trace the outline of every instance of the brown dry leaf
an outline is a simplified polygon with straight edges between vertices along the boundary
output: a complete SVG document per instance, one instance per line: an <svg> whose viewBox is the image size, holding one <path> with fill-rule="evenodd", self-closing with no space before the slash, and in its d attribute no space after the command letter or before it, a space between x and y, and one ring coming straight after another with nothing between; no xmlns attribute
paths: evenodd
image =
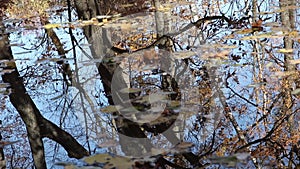
<svg viewBox="0 0 300 169"><path fill-rule="evenodd" d="M228 59L228 56L230 52L229 50L223 50L223 51L216 53L208 53L207 55L203 55L203 57L205 57L207 59Z"/></svg>
<svg viewBox="0 0 300 169"><path fill-rule="evenodd" d="M8 68L12 68L10 69L16 68L16 64L14 60L8 60L10 61L6 60L4 60L0 62L0 66L3 67Z"/></svg>
<svg viewBox="0 0 300 169"><path fill-rule="evenodd" d="M226 59L228 59L228 56L230 52L229 50L224 50L220 52L215 55L215 58Z"/></svg>
<svg viewBox="0 0 300 169"><path fill-rule="evenodd" d="M254 24L253 22L251 26L253 27L251 28L261 28L262 26L263 21L260 19L257 21L255 21Z"/></svg>
<svg viewBox="0 0 300 169"><path fill-rule="evenodd" d="M190 148L194 146L194 143L190 142L183 142L179 143L177 146L176 144L176 148L183 149L185 149Z"/></svg>
<svg viewBox="0 0 300 169"><path fill-rule="evenodd" d="M249 29L243 29L239 31L235 32L238 34L248 34L253 32L253 30L248 28Z"/></svg>
<svg viewBox="0 0 300 169"><path fill-rule="evenodd" d="M151 153L153 156L158 155L166 155L169 151L170 150L164 149L151 148Z"/></svg>
<svg viewBox="0 0 300 169"><path fill-rule="evenodd" d="M13 73L11 72L15 71L15 69L5 69L1 70L0 76L1 75L8 73Z"/></svg>
<svg viewBox="0 0 300 169"><path fill-rule="evenodd" d="M234 34L231 34L226 36L225 35L224 39L234 39L235 38ZM237 33L237 32L236 31L236 33Z"/></svg>
<svg viewBox="0 0 300 169"><path fill-rule="evenodd" d="M297 73L298 72L292 71L288 71L282 72L284 71L277 71L279 72L276 72L275 71L274 76L279 77L284 77L293 75Z"/></svg>
<svg viewBox="0 0 300 169"><path fill-rule="evenodd" d="M196 55L196 53L192 51L182 51L178 52L172 53L172 57L174 57L174 59L184 59L189 58Z"/></svg>
<svg viewBox="0 0 300 169"><path fill-rule="evenodd" d="M300 59L294 59L296 60L291 60L289 61L291 65L292 64L300 64Z"/></svg>
<svg viewBox="0 0 300 169"><path fill-rule="evenodd" d="M121 30L123 31L127 31L132 30L132 24L128 23L122 23L124 24L120 24Z"/></svg>
<svg viewBox="0 0 300 169"><path fill-rule="evenodd" d="M12 3L10 3L8 8L7 8L6 12L9 13L10 18L25 18L29 20L35 18L38 16L46 15L46 13L45 11L50 8L50 1L40 0L21 0L23 1L17 0L12 0Z"/></svg>

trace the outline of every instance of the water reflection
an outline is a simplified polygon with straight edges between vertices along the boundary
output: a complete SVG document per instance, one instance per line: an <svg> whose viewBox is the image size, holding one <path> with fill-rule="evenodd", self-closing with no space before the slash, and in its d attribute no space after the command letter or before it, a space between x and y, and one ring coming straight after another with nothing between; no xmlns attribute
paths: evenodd
<svg viewBox="0 0 300 169"><path fill-rule="evenodd" d="M285 11L276 11L266 14L258 13L255 8L273 9L263 1L261 6L251 7L245 2L226 4L227 12L223 13L210 6L183 3L178 6L174 4L150 11L116 18L101 26L85 24L84 28L53 26L44 31L33 31L22 37L11 33L11 43L24 44L19 46L11 45L14 52L14 60L4 60L0 62L1 75L13 74L15 69L5 69L2 65L6 67L16 63L20 74L17 79L22 81L30 95L39 109L43 110L43 115L71 133L84 145L90 154L105 151L109 154L98 155L132 164L133 160L117 156L115 154L131 157L155 157L157 161L153 160L148 161L173 167L194 167L203 165L232 167L239 165L250 167L285 165L296 167L299 161L298 134L299 78L298 67L299 61L297 52L298 34L292 15L284 15ZM0 82L0 88L4 89L4 94L21 94L13 90L6 93L11 84ZM277 16L281 16L284 28L278 29ZM284 6L291 13L296 12L294 6ZM100 163L107 162L92 156L91 160ZM51 142L46 141L46 147L53 147ZM61 147L56 147L54 154L61 151ZM94 165L87 157L86 162L90 165ZM50 34L60 36L59 43L56 38ZM88 17L88 23L93 19ZM202 18L197 20L190 18Z"/></svg>

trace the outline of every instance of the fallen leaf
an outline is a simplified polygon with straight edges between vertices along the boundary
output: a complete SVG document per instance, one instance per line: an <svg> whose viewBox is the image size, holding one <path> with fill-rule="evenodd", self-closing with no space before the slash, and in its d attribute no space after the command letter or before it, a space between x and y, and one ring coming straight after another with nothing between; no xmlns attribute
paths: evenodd
<svg viewBox="0 0 300 169"><path fill-rule="evenodd" d="M282 53L293 53L293 49L288 49L285 48L277 50L277 52Z"/></svg>
<svg viewBox="0 0 300 169"><path fill-rule="evenodd" d="M296 60L291 60L289 61L291 65L292 64L300 64L300 59L294 59Z"/></svg>
<svg viewBox="0 0 300 169"><path fill-rule="evenodd" d="M43 28L47 29L60 28L61 26L61 24L47 24L43 26L45 27Z"/></svg>
<svg viewBox="0 0 300 169"><path fill-rule="evenodd" d="M176 59L184 59L189 58L196 55L196 53L191 51L182 51L178 52L172 53L172 57Z"/></svg>
<svg viewBox="0 0 300 169"><path fill-rule="evenodd" d="M110 140L106 141L100 144L97 145L102 148L116 147L117 146L117 142L114 140Z"/></svg>
<svg viewBox="0 0 300 169"><path fill-rule="evenodd" d="M135 88L123 88L125 89L121 89L120 92L125 93L136 93L141 91L141 89Z"/></svg>
<svg viewBox="0 0 300 169"><path fill-rule="evenodd" d="M109 154L98 154L96 155L95 155L84 158L84 161L90 165L94 164L95 163L102 163L106 165L102 168L107 168L124 169L131 169L135 162L132 159L120 156L112 156Z"/></svg>
<svg viewBox="0 0 300 169"><path fill-rule="evenodd" d="M296 95L300 93L300 88L298 88L294 90L291 92L291 94Z"/></svg>
<svg viewBox="0 0 300 169"><path fill-rule="evenodd" d="M122 108L121 106L114 106L110 105L108 106L107 106L103 108L100 109L101 112L106 113L112 113L116 112Z"/></svg>

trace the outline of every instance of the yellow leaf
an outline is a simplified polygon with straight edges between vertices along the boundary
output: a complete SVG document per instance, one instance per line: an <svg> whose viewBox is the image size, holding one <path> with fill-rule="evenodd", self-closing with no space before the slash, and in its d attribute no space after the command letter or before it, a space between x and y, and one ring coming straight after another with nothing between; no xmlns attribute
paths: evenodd
<svg viewBox="0 0 300 169"><path fill-rule="evenodd" d="M293 53L293 49L284 49L286 48L277 50L277 52L282 53Z"/></svg>
<svg viewBox="0 0 300 169"><path fill-rule="evenodd" d="M289 31L289 36L292 37L297 37L298 36L298 32L296 31L291 31L290 33Z"/></svg>
<svg viewBox="0 0 300 169"><path fill-rule="evenodd" d="M44 25L45 30L46 29L50 29L57 28L61 27L61 24L48 24Z"/></svg>
<svg viewBox="0 0 300 169"><path fill-rule="evenodd" d="M107 17L106 19L105 17L103 20L103 23L107 23L108 21Z"/></svg>

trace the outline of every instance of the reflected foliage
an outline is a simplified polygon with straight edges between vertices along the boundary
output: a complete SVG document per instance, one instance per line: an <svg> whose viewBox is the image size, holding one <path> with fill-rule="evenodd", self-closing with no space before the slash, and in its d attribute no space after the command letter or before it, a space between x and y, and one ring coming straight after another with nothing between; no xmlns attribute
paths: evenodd
<svg viewBox="0 0 300 169"><path fill-rule="evenodd" d="M70 160L66 157L52 161L65 168L232 168L296 168L300 167L299 104L300 83L299 78L299 45L298 2L281 0L277 1L262 0L242 1L201 1L201 2L145 0L131 1L106 1L102 0L90 1L80 0L61 5L58 10L50 11L50 15L41 17L40 31L45 37L38 33L34 42L40 41L39 46L34 49L19 45L11 49L22 51L14 55L14 60L2 60L0 66L11 63L15 64L20 72L20 78L31 96L41 103L40 110L45 109L43 115L57 123L57 128L66 128L83 146L78 145L85 154L78 152L73 156L79 157L92 154L76 162L61 162ZM3 97L18 96L7 83L1 83ZM7 155L14 152L7 147L20 144L9 140L5 146ZM27 51L35 51L38 55L23 61ZM9 82L5 78L11 72L4 68L1 72L3 82ZM53 133L48 137L64 146L63 141ZM60 156L61 152L56 146L52 157ZM40 131L47 133L50 127L45 127ZM64 147L70 155L73 148ZM64 18L62 24L54 17ZM115 15L108 21L104 16ZM3 111L7 105L3 102ZM6 30L13 35L14 31Z"/></svg>

